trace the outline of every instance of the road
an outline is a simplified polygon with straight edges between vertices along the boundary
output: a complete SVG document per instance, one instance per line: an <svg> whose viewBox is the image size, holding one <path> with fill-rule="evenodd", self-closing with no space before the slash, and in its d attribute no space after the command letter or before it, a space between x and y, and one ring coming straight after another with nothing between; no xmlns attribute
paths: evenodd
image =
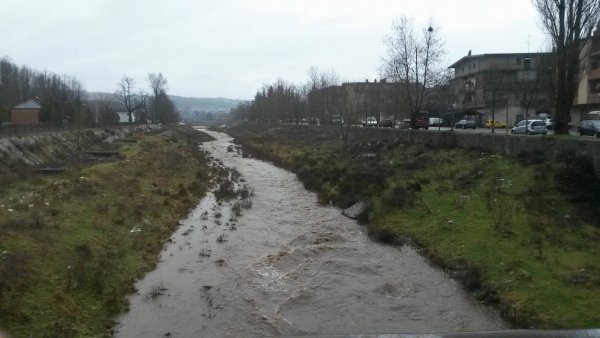
<svg viewBox="0 0 600 338"><path fill-rule="evenodd" d="M475 129L454 129L458 132L475 133L491 133L493 129L483 128L477 128ZM502 128L496 128L494 133L501 134L510 134L511 129L510 128L506 129ZM429 131L449 131L452 129L449 127L442 127L438 129L438 127L431 127L430 126ZM571 129L570 131L570 135L577 135L575 129ZM548 134L551 135L553 134L553 131L549 131Z"/></svg>

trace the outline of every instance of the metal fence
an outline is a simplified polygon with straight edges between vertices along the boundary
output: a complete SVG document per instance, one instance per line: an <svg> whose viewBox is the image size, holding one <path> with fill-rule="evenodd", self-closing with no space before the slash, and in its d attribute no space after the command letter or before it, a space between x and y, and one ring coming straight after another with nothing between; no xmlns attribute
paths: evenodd
<svg viewBox="0 0 600 338"><path fill-rule="evenodd" d="M50 132L73 131L94 128L99 128L123 126L139 125L144 123L133 122L131 123L124 123L100 125L87 125L89 124L78 126L77 124L63 123L58 124L48 123L22 124L0 124L0 138L38 134Z"/></svg>

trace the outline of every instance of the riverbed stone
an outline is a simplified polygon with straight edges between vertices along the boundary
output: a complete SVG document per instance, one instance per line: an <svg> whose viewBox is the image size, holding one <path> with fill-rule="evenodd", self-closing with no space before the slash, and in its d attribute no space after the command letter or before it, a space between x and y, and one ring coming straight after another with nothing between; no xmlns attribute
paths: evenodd
<svg viewBox="0 0 600 338"><path fill-rule="evenodd" d="M342 211L342 215L352 219L360 219L362 215L366 212L366 203L365 203L361 201Z"/></svg>

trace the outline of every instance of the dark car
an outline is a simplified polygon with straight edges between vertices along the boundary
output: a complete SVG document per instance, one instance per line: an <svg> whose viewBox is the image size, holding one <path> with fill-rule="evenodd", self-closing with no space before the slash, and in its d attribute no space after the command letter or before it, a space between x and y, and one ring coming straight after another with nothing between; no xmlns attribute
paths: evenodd
<svg viewBox="0 0 600 338"><path fill-rule="evenodd" d="M600 120L582 120L578 128L577 133L580 136L588 135L591 136L595 136L596 138L600 138Z"/></svg>
<svg viewBox="0 0 600 338"><path fill-rule="evenodd" d="M309 118L308 123L312 125L319 125L320 123L320 119L316 118Z"/></svg>
<svg viewBox="0 0 600 338"><path fill-rule="evenodd" d="M381 126L379 127L393 128L394 126L394 121L390 119L384 119L386 120L381 120L379 124Z"/></svg>
<svg viewBox="0 0 600 338"><path fill-rule="evenodd" d="M476 128L476 124L475 121L469 120L460 120L455 124L455 128L459 129L457 128L467 129L469 128L474 129Z"/></svg>

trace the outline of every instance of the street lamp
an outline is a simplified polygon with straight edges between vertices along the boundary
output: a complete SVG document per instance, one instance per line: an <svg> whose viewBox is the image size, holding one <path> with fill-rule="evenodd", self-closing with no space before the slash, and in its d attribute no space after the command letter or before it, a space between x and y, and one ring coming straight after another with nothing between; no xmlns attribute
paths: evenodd
<svg viewBox="0 0 600 338"><path fill-rule="evenodd" d="M78 140L78 150L81 150L80 143L80 138L81 120L81 108L79 108L78 111L77 132ZM87 105L84 103L81 105L84 107Z"/></svg>

